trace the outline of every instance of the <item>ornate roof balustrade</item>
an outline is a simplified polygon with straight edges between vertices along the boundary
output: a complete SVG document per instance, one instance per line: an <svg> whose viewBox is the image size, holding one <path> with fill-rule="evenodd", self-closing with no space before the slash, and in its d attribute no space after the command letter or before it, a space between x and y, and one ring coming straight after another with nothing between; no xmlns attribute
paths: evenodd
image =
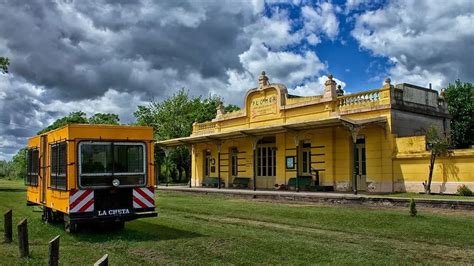
<svg viewBox="0 0 474 266"><path fill-rule="evenodd" d="M198 123L194 123L193 126L193 135L200 135L212 133L216 132L217 122L207 121L209 122Z"/></svg>
<svg viewBox="0 0 474 266"><path fill-rule="evenodd" d="M337 101L338 110L343 113L351 113L369 109L375 109L380 106L386 106L390 104L390 88L378 89L360 92L344 96L338 96Z"/></svg>

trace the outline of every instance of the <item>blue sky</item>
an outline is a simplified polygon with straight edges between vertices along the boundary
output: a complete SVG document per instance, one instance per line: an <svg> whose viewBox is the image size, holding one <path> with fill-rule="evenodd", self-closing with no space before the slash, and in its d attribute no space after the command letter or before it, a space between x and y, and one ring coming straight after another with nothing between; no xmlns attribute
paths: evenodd
<svg viewBox="0 0 474 266"><path fill-rule="evenodd" d="M184 87L194 96L215 94L223 97L225 102L241 105L246 91L256 86L258 76L264 69L271 82L285 84L292 95L321 95L328 73L333 74L337 82L350 93L380 87L385 77L390 77L395 84L404 82L424 86L432 83L434 89L439 90L455 80L474 82L474 0L333 0L227 0L217 1L205 0L159 1L146 0L98 1L0 1L0 25L0 56L7 56L11 62L9 75L0 75L0 160L9 158L25 145L28 138L57 119L74 111L83 111L90 115L98 112L119 114L122 123L134 123L133 113L139 105L147 105L151 99L162 101Z"/></svg>
<svg viewBox="0 0 474 266"><path fill-rule="evenodd" d="M359 43L351 34L355 26L355 22L354 17L361 13L383 8L387 1L375 1L358 6L354 9L335 13L339 24L339 31L338 35L335 39L327 38L321 38L321 42L316 45L310 45L306 42L287 47L287 50L296 53L308 50L312 50L316 52L321 61L327 64L327 69L323 72L326 74L332 74L342 80L347 84L345 90L352 93L364 90L376 88L380 87L385 77L390 77L389 68L393 65L388 58L384 56L376 55L368 49L361 48ZM271 17L277 12L275 9L288 11L288 18L295 21L292 30L294 32L301 29L304 25L301 21L302 16L301 5L295 5L291 3L279 3L271 5L266 3L264 12L262 12L265 17ZM345 7L346 1L340 0L331 2L333 6L337 6L342 9ZM321 2L314 1L306 4L317 7ZM423 86L428 84L419 84ZM304 85L304 81L300 85Z"/></svg>
<svg viewBox="0 0 474 266"><path fill-rule="evenodd" d="M363 10L353 10L347 13L337 13L336 15L339 22L339 33L336 39L323 38L319 44L308 48L314 50L321 60L328 64L327 74L331 74L344 80L347 85L346 90L350 92L355 92L380 87L385 76L389 76L388 70L392 64L390 62L387 57L379 56L375 56L369 50L360 48L358 42L351 34L355 22L351 17L367 10L375 10L383 7L383 3L372 3L371 7ZM288 10L290 19L300 20L301 16L301 6L284 3L275 5L280 8ZM307 44L302 44L288 49L295 52L308 49ZM274 6L267 5L264 12L265 16L271 17ZM344 6L345 1L332 1L334 5ZM294 30L302 27L301 23L296 23ZM316 1L312 5L319 5Z"/></svg>

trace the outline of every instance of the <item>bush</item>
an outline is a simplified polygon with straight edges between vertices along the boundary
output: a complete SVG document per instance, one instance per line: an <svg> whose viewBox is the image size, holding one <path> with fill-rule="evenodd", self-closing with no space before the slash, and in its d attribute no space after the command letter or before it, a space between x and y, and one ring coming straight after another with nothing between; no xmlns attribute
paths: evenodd
<svg viewBox="0 0 474 266"><path fill-rule="evenodd" d="M464 184L460 186L459 186L457 190L457 193L462 196L473 196L473 193L471 189L465 185Z"/></svg>
<svg viewBox="0 0 474 266"><path fill-rule="evenodd" d="M415 215L416 217L417 212L415 200L412 197L409 204L409 211L410 215L414 217Z"/></svg>

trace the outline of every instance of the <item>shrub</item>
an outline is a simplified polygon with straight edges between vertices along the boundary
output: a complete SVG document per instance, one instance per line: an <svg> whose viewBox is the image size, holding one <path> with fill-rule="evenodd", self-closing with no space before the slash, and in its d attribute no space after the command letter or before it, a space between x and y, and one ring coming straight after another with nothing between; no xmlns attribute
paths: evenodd
<svg viewBox="0 0 474 266"><path fill-rule="evenodd" d="M471 189L465 185L464 184L460 186L459 186L457 190L457 193L462 196L473 196L473 193Z"/></svg>
<svg viewBox="0 0 474 266"><path fill-rule="evenodd" d="M412 198L411 197L409 204L409 211L410 215L414 217L415 215L416 217L417 212L415 200Z"/></svg>

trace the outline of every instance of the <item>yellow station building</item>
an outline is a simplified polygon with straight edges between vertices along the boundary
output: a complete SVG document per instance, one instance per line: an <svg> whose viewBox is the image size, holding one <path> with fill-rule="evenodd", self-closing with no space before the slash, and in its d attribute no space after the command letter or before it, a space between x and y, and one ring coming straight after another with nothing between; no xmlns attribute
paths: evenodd
<svg viewBox="0 0 474 266"><path fill-rule="evenodd" d="M258 87L249 90L245 95L243 109L226 114L222 106L218 108L216 118L208 122L194 124L192 136L158 142L164 149L187 144L192 150L191 186L217 185L224 187L245 187L256 189L293 189L378 192L423 191L423 183L428 177L429 153L426 149L426 142L422 131L432 125L438 127L441 132L448 133L450 120L446 103L437 91L408 84L392 85L389 78L381 88L345 95L331 75L326 82L323 95L303 96L290 95L284 84L271 84L263 71L259 78ZM432 187L432 192L454 193L459 185L464 184L474 188L474 149L455 150L451 157L437 159Z"/></svg>

